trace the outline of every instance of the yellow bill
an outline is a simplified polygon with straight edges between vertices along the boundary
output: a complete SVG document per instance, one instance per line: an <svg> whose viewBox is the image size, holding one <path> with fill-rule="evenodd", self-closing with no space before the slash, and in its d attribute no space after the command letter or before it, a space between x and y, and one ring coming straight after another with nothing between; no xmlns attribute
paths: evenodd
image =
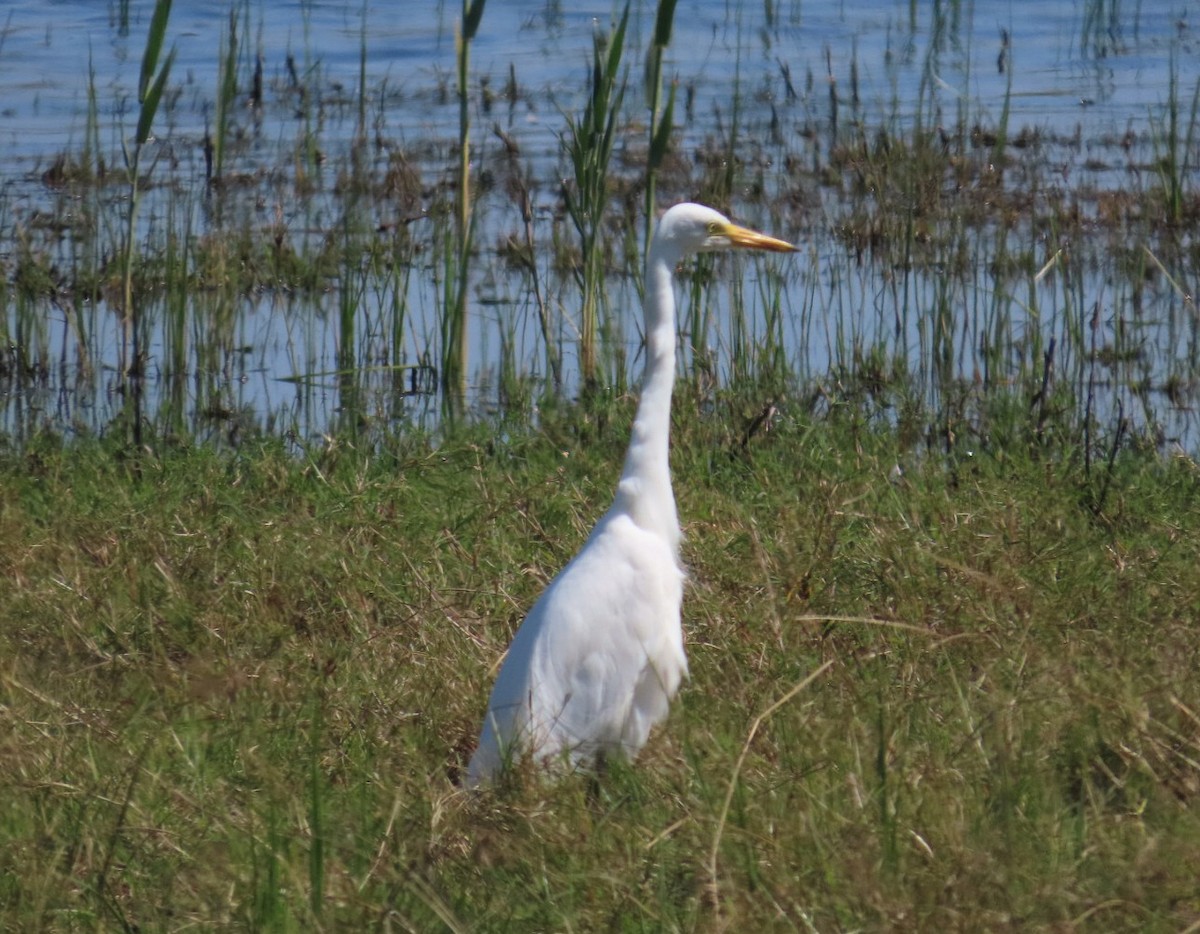
<svg viewBox="0 0 1200 934"><path fill-rule="evenodd" d="M765 250L775 252L794 252L800 249L790 243L747 228L730 223L720 231L727 238L734 247L752 249Z"/></svg>

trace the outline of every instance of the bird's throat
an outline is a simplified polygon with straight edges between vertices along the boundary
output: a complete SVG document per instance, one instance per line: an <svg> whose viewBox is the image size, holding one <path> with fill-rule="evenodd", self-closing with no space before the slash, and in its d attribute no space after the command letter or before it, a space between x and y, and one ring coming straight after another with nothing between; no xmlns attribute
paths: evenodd
<svg viewBox="0 0 1200 934"><path fill-rule="evenodd" d="M671 485L669 458L669 439L671 402L675 373L675 312L670 266L652 257L647 269L646 310L646 361L639 402L614 508L626 510L638 525L663 536L677 549L679 536L677 513Z"/></svg>

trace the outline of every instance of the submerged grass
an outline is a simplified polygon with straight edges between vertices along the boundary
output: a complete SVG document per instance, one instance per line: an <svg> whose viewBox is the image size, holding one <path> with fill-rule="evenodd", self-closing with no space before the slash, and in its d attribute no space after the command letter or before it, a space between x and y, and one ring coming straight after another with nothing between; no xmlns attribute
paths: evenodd
<svg viewBox="0 0 1200 934"><path fill-rule="evenodd" d="M6 766L0 780L0 913L5 927L91 930L233 924L259 929L722 929L744 925L811 930L1091 929L1176 932L1200 921L1200 653L1197 465L1118 453L1097 509L1098 478L1032 441L951 460L913 459L895 435L840 409L816 419L794 404L753 426L754 399L718 396L709 416L678 406L674 461L690 576L684 610L693 678L636 765L617 764L596 783L583 777L469 797L454 784L473 743L495 662L532 599L577 547L610 496L632 406L548 413L542 432L460 432L434 449L410 433L374 455L339 444L299 459L271 444L222 456L207 448L171 447L133 473L97 441L66 450L48 441L0 458L0 745Z"/></svg>

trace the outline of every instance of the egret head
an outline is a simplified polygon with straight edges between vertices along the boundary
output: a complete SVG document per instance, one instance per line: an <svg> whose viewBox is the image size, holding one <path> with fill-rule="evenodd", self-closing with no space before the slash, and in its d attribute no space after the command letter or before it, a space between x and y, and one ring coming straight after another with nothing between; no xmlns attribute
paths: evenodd
<svg viewBox="0 0 1200 934"><path fill-rule="evenodd" d="M660 219L655 238L677 251L681 256L689 253L723 251L737 248L765 250L775 252L791 252L798 249L791 244L735 224L714 209L696 203L680 203L668 209Z"/></svg>

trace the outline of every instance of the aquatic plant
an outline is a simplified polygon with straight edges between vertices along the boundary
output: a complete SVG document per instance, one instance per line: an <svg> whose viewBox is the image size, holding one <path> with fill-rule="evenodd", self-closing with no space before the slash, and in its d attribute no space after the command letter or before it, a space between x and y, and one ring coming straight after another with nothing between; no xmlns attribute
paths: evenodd
<svg viewBox="0 0 1200 934"><path fill-rule="evenodd" d="M656 12L654 32L646 53L645 95L648 112L648 153L647 157L644 208L643 252L648 248L658 207L656 197L656 177L669 148L673 125L677 83L672 80L665 105L662 101L663 67L665 53L670 41L675 12L676 0L659 0Z"/></svg>
<svg viewBox="0 0 1200 934"><path fill-rule="evenodd" d="M564 142L573 171L573 180L563 188L566 208L580 240L580 261L574 272L582 293L579 333L579 354L581 375L586 387L595 388L598 384L598 323L604 296L605 221L609 197L609 167L621 117L626 83L620 71L630 7L627 2L620 18L611 33L598 31L594 34L588 98L583 113L577 118L567 114Z"/></svg>
<svg viewBox="0 0 1200 934"><path fill-rule="evenodd" d="M138 119L131 149L126 145L125 156L129 190L123 250L122 339L119 362L122 384L131 407L130 419L133 445L141 447L144 361L143 351L142 298L133 288L134 267L137 257L137 218L141 192L140 186L143 161L152 128L175 55L173 47L160 65L159 61L165 39L172 0L156 0L142 57L138 87Z"/></svg>
<svg viewBox="0 0 1200 934"><path fill-rule="evenodd" d="M456 35L457 91L459 123L455 249L445 251L445 288L441 331L442 349L442 386L449 413L461 413L465 407L467 383L469 334L468 330L470 265L474 226L473 206L471 196L470 87L470 49L480 25L486 0L463 0L462 17Z"/></svg>

